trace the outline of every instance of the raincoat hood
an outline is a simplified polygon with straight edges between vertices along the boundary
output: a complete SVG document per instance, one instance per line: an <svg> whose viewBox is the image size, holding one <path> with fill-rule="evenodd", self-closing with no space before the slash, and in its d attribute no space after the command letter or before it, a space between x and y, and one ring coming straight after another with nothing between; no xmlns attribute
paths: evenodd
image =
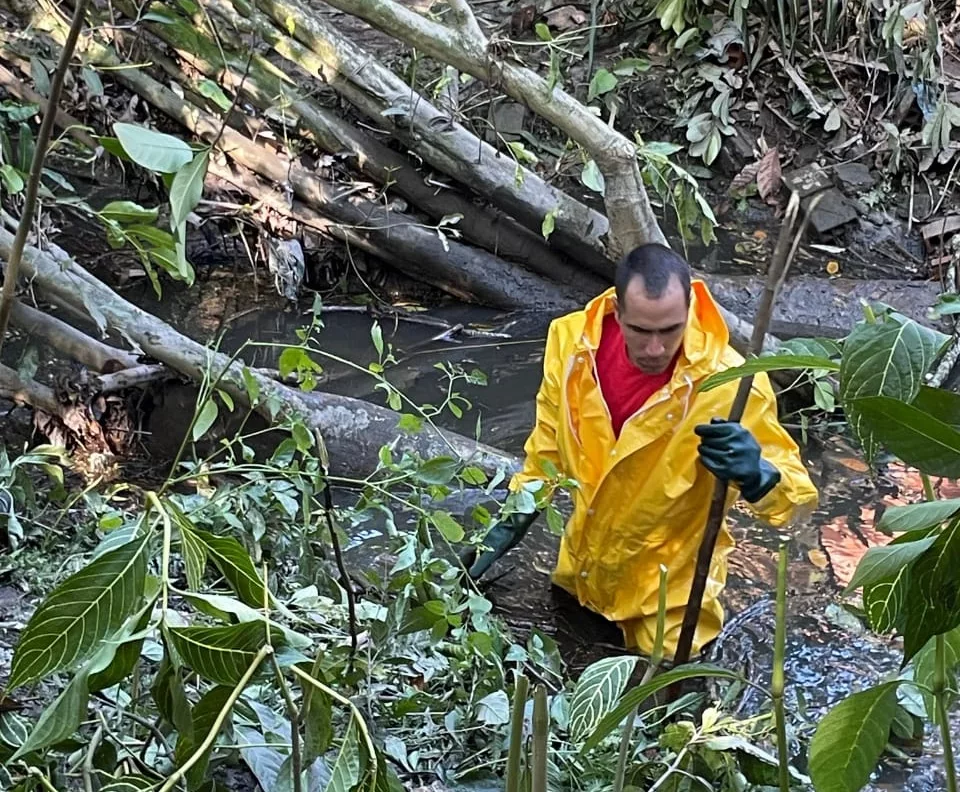
<svg viewBox="0 0 960 792"><path fill-rule="evenodd" d="M543 377L536 401L536 423L526 443L524 469L511 479L512 490L548 477L551 466L578 483L572 494L575 508L564 530L553 580L591 609L620 625L628 647L650 653L656 629L660 564L668 569L668 596L664 652L671 658L676 645L715 481L699 461L696 425L727 416L739 383L734 381L703 393L698 386L706 377L744 361L729 345L729 331L705 282L694 279L682 348L669 383L652 395L615 436L597 376L595 354L601 338L604 317L615 309L615 290L611 287L582 308L551 323L544 354ZM750 509L773 526L783 526L814 506L818 495L801 461L798 447L778 422L776 398L766 374L756 375L742 422L760 443L764 458L780 470L781 482ZM694 643L694 652L718 635L724 619L718 598L726 580L727 558L735 545L725 526L717 543ZM737 489L729 488L728 507L737 499Z"/></svg>

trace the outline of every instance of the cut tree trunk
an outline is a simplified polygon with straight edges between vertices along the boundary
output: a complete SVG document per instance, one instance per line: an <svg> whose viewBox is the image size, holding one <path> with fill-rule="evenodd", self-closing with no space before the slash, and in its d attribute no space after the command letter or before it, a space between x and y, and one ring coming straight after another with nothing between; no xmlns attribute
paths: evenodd
<svg viewBox="0 0 960 792"><path fill-rule="evenodd" d="M254 369L248 369L248 374L257 384L260 394L255 406L270 426L284 418L300 422L322 434L337 475L356 477L368 475L378 464L380 446L396 441L400 448L427 458L445 455L461 459L482 468L490 474L502 469L508 474L517 469L518 461L516 457L454 433L436 429L427 423L417 435L406 434L398 428L399 415L391 410L355 399L323 393L305 394L283 385ZM220 385L240 404L249 404L243 364L187 338L163 321L127 302L72 261L57 259L28 245L22 263L24 275L32 280L57 304L84 311L84 305L95 305L110 327L140 347L143 352L190 379L199 383L209 371L220 377ZM10 251L14 235L0 229L0 258L5 258Z"/></svg>
<svg viewBox="0 0 960 792"><path fill-rule="evenodd" d="M169 21L163 24L145 23L148 30L173 49L181 59L202 74L245 96L261 111L271 110L281 103L285 122L297 124L299 134L312 138L329 153L339 155L348 154L358 169L379 184L400 195L436 221L451 215L461 215L455 227L466 241L585 294L595 293L603 288L603 281L566 261L548 247L542 238L509 218L477 205L455 190L431 185L410 163L406 157L353 126L311 98L307 86L295 82L259 55L243 56L214 42L184 18L168 16ZM192 86L192 82L171 60L154 58L151 47L149 59L159 62L170 77L179 83ZM137 9L126 0L115 3L123 12L136 18Z"/></svg>
<svg viewBox="0 0 960 792"><path fill-rule="evenodd" d="M415 219L362 199L351 190L343 190L318 178L301 165L285 160L195 107L141 71L117 68L124 63L112 50L87 33L78 40L78 51L83 53L95 64L116 68L116 79L209 144L218 141L219 148L241 167L248 168L278 185L287 184L302 201L336 222L350 228L353 234L370 240L380 250L392 253L389 262L411 276L424 280L463 300L480 302L500 308L539 307L545 309L571 309L579 301L574 293L485 252L452 240L442 240L435 230L422 227ZM61 45L65 35L63 21L55 14L46 14L45 21L55 42Z"/></svg>

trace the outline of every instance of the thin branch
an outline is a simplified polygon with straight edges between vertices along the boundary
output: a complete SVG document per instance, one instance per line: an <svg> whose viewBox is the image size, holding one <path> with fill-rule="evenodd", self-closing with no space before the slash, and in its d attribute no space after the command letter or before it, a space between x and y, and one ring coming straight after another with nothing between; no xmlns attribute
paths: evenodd
<svg viewBox="0 0 960 792"><path fill-rule="evenodd" d="M11 400L18 404L31 406L53 415L60 416L62 412L62 407L56 398L52 389L33 380L25 380L13 369L4 365L0 364L0 396Z"/></svg>
<svg viewBox="0 0 960 792"><path fill-rule="evenodd" d="M350 664L352 664L358 649L358 629L355 594L345 563L333 520L333 507L330 482L327 477L324 483L324 503L325 517L328 528L336 562L341 580L341 584L345 589L347 598L351 644ZM324 473L326 477L328 473L325 465Z"/></svg>
<svg viewBox="0 0 960 792"><path fill-rule="evenodd" d="M77 0L71 25L61 51L60 59L51 84L48 107L43 117L37 138L20 221L4 275L3 291L0 295L0 351L3 344L12 308L21 259L33 221L44 161L54 125L65 78L83 23L88 0Z"/></svg>

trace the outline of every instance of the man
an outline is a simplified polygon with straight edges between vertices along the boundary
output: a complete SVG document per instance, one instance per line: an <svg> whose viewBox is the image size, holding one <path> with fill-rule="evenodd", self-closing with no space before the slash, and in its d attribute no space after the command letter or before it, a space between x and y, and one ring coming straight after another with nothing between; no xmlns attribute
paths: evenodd
<svg viewBox="0 0 960 792"><path fill-rule="evenodd" d="M700 393L697 387L710 375L744 361L729 345L728 329L704 282L691 280L688 264L668 247L647 244L631 252L618 265L614 287L592 300L584 309L556 319L550 326L545 350L543 379L536 400L536 424L525 445L525 466L509 483L514 492L530 481L549 479L543 461L579 484L573 492L574 511L565 528L552 581L622 629L627 647L650 654L656 630L660 564L669 569L664 654L674 657L716 477L729 481L728 508L739 494L760 518L779 528L815 506L818 495L801 461L797 445L778 422L776 398L766 374L756 375L742 423L726 422L738 382ZM718 599L726 580L727 558L735 544L725 526L718 540L693 645L694 655L719 634L724 613ZM511 514L489 531L480 558L470 559L469 572L475 579L522 538L537 515Z"/></svg>

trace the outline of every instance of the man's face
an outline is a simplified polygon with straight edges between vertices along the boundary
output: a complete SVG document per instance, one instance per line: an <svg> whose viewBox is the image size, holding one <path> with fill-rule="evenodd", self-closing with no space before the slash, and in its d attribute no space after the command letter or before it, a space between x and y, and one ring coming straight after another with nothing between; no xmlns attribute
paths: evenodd
<svg viewBox="0 0 960 792"><path fill-rule="evenodd" d="M660 297L656 299L647 296L642 277L634 277L629 283L622 300L617 303L616 316L622 330L629 358L636 367L647 374L658 374L666 369L681 346L688 317L688 298L677 278L673 277Z"/></svg>

